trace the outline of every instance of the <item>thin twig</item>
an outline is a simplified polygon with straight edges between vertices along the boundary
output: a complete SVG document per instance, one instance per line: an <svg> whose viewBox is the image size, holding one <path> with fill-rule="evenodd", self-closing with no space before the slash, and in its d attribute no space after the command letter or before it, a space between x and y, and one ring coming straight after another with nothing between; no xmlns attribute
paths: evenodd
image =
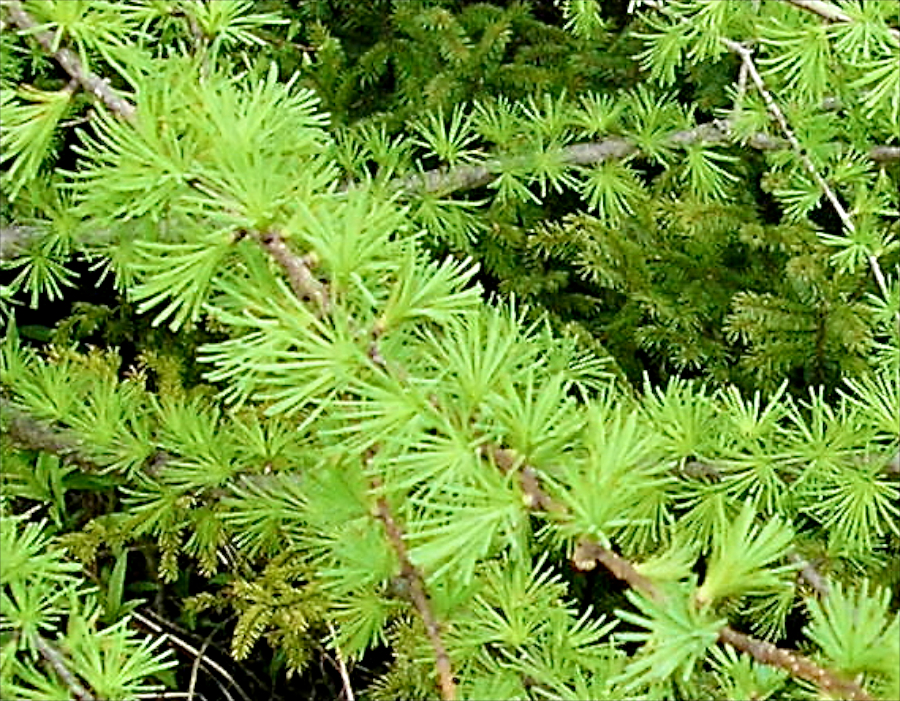
<svg viewBox="0 0 900 701"><path fill-rule="evenodd" d="M787 3L808 11L812 12L832 22L850 22L851 18L840 9L829 3L822 0L783 0Z"/></svg>
<svg viewBox="0 0 900 701"><path fill-rule="evenodd" d="M13 444L24 449L44 452L59 456L63 462L73 464L89 472L96 472L109 468L91 457L84 449L83 443L69 430L52 427L45 422L34 418L16 406L5 396L0 395L0 413L6 418L5 433ZM164 451L157 450L146 460L146 469L149 471L170 460L171 456Z"/></svg>
<svg viewBox="0 0 900 701"><path fill-rule="evenodd" d="M802 9L812 12L831 22L851 22L854 20L842 10L828 2L821 0L783 0L783 1ZM890 28L887 30L900 41L900 29L894 28Z"/></svg>
<svg viewBox="0 0 900 701"><path fill-rule="evenodd" d="M36 635L35 640L37 648L40 653L67 687L76 701L96 701L95 697L83 686L69 669L61 653L40 635Z"/></svg>
<svg viewBox="0 0 900 701"><path fill-rule="evenodd" d="M162 639L168 639L189 654L197 658L202 656L196 647L165 629L156 622L136 611L130 615L139 623L154 632L160 635ZM252 701L251 697L241 688L233 677L220 665L209 657L203 657L202 664L215 672L228 682L229 686L237 691L243 701ZM220 685L220 689L229 699L233 698L227 691L225 686Z"/></svg>
<svg viewBox="0 0 900 701"><path fill-rule="evenodd" d="M54 51L54 36L48 31L36 31L39 25L24 9L18 0L10 0L2 5L6 10L12 23L25 33L32 34L47 54L53 56L66 73L87 91L99 99L114 113L129 121L134 121L136 109L132 103L116 94L107 82L87 69L76 54L69 49L64 47Z"/></svg>
<svg viewBox="0 0 900 701"><path fill-rule="evenodd" d="M840 202L832 189L822 177L806 153L796 136L787 119L763 81L757 69L750 50L738 42L724 38L720 40L732 51L740 56L752 80L763 97L770 112L777 122L806 169L826 195L840 218L846 229L851 232L855 232L855 227L847 211Z"/></svg>
<svg viewBox="0 0 900 701"><path fill-rule="evenodd" d="M441 637L440 626L434 614L425 588L423 576L409 559L401 528L394 518L386 498L383 494L376 499L376 515L383 524L388 538L400 563L400 578L404 581L408 595L422 619L426 633L435 655L438 680L442 697L446 701L453 701L456 696L456 682L453 677L451 662ZM373 489L378 490L382 484L376 477L373 481Z"/></svg>
<svg viewBox="0 0 900 701"><path fill-rule="evenodd" d="M641 574L631 562L611 550L588 538L582 538L577 543L572 558L573 566L582 571L588 571L593 570L598 562L608 569L616 578L627 583L630 587L644 594L653 601L663 601L662 593L649 578Z"/></svg>
<svg viewBox="0 0 900 701"><path fill-rule="evenodd" d="M317 315L323 316L330 311L330 300L326 287L313 275L312 270L317 261L314 255L297 256L290 250L280 233L273 231L269 231L261 234L257 237L259 242L284 271L288 278L292 290L300 300L310 302L314 305Z"/></svg>
<svg viewBox="0 0 900 701"><path fill-rule="evenodd" d="M766 86L755 64L751 51L741 43L722 38L722 43L732 51L738 54L746 67L752 80L765 101L768 108L808 172L825 194L848 232L854 233L856 229L850 215L838 199L834 191L823 178L801 145L783 112ZM877 259L874 255L867 255L868 261L878 286L884 298L888 298L889 293L886 281ZM896 315L900 322L900 310Z"/></svg>
<svg viewBox="0 0 900 701"><path fill-rule="evenodd" d="M746 652L762 663L784 669L794 676L816 683L825 692L839 693L852 701L868 701L871 697L855 682L846 680L803 656L738 632L725 625L719 632L719 641ZM640 573L633 563L590 538L583 538L578 541L572 558L574 566L580 570L592 570L598 562L603 565L617 578L656 602L664 602L664 595L652 580ZM559 504L542 489L536 480L524 480L520 478L520 485L527 496L526 503L549 505L556 514L565 513L565 507ZM495 461L500 468L514 464L520 464L520 470L528 467L515 460L513 451L503 448L501 462ZM498 455L497 451L492 451L491 455ZM534 476L538 472L531 467Z"/></svg>
<svg viewBox="0 0 900 701"><path fill-rule="evenodd" d="M343 656L336 641L336 633L332 624L328 622L328 628L334 642L335 655L339 672L341 677L345 696L345 701L355 701L355 697L352 688L347 667L344 661Z"/></svg>
<svg viewBox="0 0 900 701"><path fill-rule="evenodd" d="M188 692L188 700L192 701L194 696L199 668L202 660L204 659L205 652L209 645L209 640L206 640L201 647L192 665L191 673L189 681Z"/></svg>

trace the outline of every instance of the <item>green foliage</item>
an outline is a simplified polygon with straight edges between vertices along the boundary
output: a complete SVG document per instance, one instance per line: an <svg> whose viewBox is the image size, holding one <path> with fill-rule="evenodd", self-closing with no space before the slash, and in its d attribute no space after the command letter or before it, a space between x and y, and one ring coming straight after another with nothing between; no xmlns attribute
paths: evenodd
<svg viewBox="0 0 900 701"><path fill-rule="evenodd" d="M880 692L886 697L900 689L900 675L893 663L900 633L900 617L889 612L889 595L884 591L869 592L870 585L866 579L855 591L838 586L825 602L813 600L808 602L811 620L806 633L821 649L822 653L839 669L849 675L864 675L875 680ZM871 637L866 643L849 631L865 628Z"/></svg>
<svg viewBox="0 0 900 701"><path fill-rule="evenodd" d="M546 5L414 1L399 3L86 3L25 2L43 32L135 105L132 116L99 99L88 109L38 67L4 68L3 194L14 224L27 240L3 261L11 274L4 301L76 301L70 316L52 330L10 308L0 355L3 400L2 675L23 698L136 695L171 665L155 644L139 641L129 627L131 577L187 600L167 602L190 620L229 614L231 657L249 663L263 640L274 652L273 672L306 675L329 654L374 698L432 698L449 684L469 698L756 698L809 695L773 646L798 647L825 668L815 679L859 684L874 698L898 695L895 555L900 551L897 472L900 366L896 167L871 155L896 137L891 11L842 6L848 18L828 23L790 3L672 2L625 13L592 1ZM125 302L114 307L71 298L67 289L86 268L102 272ZM33 514L42 508L101 590L94 594ZM45 60L4 8L4 41ZM737 651L723 642L724 625L747 626L762 639ZM631 587L624 596L590 570L599 562ZM375 681L359 673L387 647L391 653ZM812 562L833 585L816 600ZM753 45L756 54L732 53L732 40ZM136 550L147 556L147 573L135 570ZM578 556L588 543L598 562Z"/></svg>
<svg viewBox="0 0 900 701"><path fill-rule="evenodd" d="M709 612L692 606L682 589L678 602L663 606L645 599L631 592L627 592L628 599L640 613L617 611L618 616L623 620L645 629L640 632L618 634L624 640L630 640L643 643L636 657L630 662L621 681L626 683L626 688L634 689L638 685L649 685L674 679L682 683L688 682L694 669L712 647L724 622L711 616Z"/></svg>
<svg viewBox="0 0 900 701"><path fill-rule="evenodd" d="M94 594L79 581L80 564L66 560L64 551L53 542L42 522L24 523L22 518L4 514L0 519L0 580L2 584L2 649L0 653L0 679L5 693L24 699L69 698L88 688L102 698L122 698L161 689L151 680L174 664L168 653L159 650L162 640L139 639L127 626L127 618L106 626L99 623L101 613ZM52 671L48 674L41 669L40 657Z"/></svg>

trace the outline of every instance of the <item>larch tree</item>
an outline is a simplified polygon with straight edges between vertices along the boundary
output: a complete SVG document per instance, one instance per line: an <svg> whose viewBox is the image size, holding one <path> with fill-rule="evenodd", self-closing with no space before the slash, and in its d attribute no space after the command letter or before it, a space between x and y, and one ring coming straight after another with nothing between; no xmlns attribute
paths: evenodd
<svg viewBox="0 0 900 701"><path fill-rule="evenodd" d="M333 661L336 681L305 690L346 699L894 699L900 697L900 427L900 215L900 9L892 2L676 0L479 3L446 0L270 2L4 0L0 5L0 184L2 492L0 496L0 696L27 699L146 699L205 688L224 699L286 694L291 676L308 685L322 659Z"/></svg>

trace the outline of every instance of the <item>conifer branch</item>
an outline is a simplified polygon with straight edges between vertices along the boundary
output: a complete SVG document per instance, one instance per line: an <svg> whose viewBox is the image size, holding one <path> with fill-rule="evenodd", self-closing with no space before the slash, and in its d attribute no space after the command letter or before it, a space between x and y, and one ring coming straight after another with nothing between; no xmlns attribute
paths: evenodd
<svg viewBox="0 0 900 701"><path fill-rule="evenodd" d="M44 423L33 418L13 405L6 397L0 396L0 412L8 419L3 430L12 443L27 450L41 451L59 456L63 461L74 464L91 471L98 471L102 466L85 454L77 440L60 430L52 429Z"/></svg>
<svg viewBox="0 0 900 701"><path fill-rule="evenodd" d="M68 75L82 87L97 98L114 113L129 121L134 121L136 110L134 104L116 94L111 88L109 83L86 68L74 52L64 46L54 51L54 36L49 32L37 30L38 25L24 9L18 0L8 0L1 5L6 9L11 23L25 33L32 34L47 54L52 56Z"/></svg>
<svg viewBox="0 0 900 701"><path fill-rule="evenodd" d="M329 297L326 287L313 275L312 270L317 264L316 256L312 253L302 256L295 255L289 248L282 237L278 232L270 231L259 235L257 239L262 246L285 272L292 290L301 301L309 302L313 305L318 316L323 316L329 313L331 306Z"/></svg>
<svg viewBox="0 0 900 701"><path fill-rule="evenodd" d="M851 701L868 701L872 698L855 682L846 680L799 654L779 648L771 643L756 639L726 626L719 631L719 640L749 654L759 662L786 670L790 675L816 683L825 693L837 693ZM578 540L572 559L574 566L580 570L592 570L598 562L617 578L654 601L664 602L664 595L654 582L640 573L634 564L592 539L585 537ZM557 504L539 485L536 478L537 472L528 466L520 466L520 484L527 497L527 503L550 505L557 513L565 511L564 507ZM492 455L501 456L500 460L494 459L497 466L505 471L512 469L517 463L514 451L507 449L491 450ZM535 475L535 480L523 479L522 475L527 468Z"/></svg>
<svg viewBox="0 0 900 701"><path fill-rule="evenodd" d="M836 694L850 701L870 701L872 697L867 694L855 681L845 680L802 655L780 648L769 642L756 639L726 626L719 631L718 640L750 655L759 662L785 670L792 676L813 682L827 695L832 696Z"/></svg>
<svg viewBox="0 0 900 701"><path fill-rule="evenodd" d="M388 538L400 562L400 578L405 582L409 597L417 610L423 622L426 634L435 654L439 685L444 701L453 701L456 696L456 683L453 677L450 659L440 633L440 626L433 612L424 584L424 578L417 568L410 561L404 540L402 530L394 518L385 496L381 495L376 502L376 515L383 524ZM373 481L373 489L378 490L381 486L380 480L376 477Z"/></svg>
<svg viewBox="0 0 900 701"><path fill-rule="evenodd" d="M83 686L69 669L63 656L56 648L48 643L39 633L35 638L35 644L41 655L67 687L76 701L96 701L95 697Z"/></svg>
<svg viewBox="0 0 900 701"><path fill-rule="evenodd" d="M836 194L820 174L800 143L783 112L766 86L756 66L750 49L737 42L722 37L723 44L730 50L739 55L753 82L762 96L770 112L775 119L809 174L825 194L847 231L852 234L856 229L850 215L838 199ZM869 254L867 258L877 284L884 298L888 297L887 283L876 256ZM900 310L896 317L900 322Z"/></svg>
<svg viewBox="0 0 900 701"><path fill-rule="evenodd" d="M790 4L816 14L830 22L853 22L852 18L839 8L823 0L782 0ZM890 28L887 30L898 39L900 39L900 29L894 28Z"/></svg>
<svg viewBox="0 0 900 701"><path fill-rule="evenodd" d="M391 512L385 496L377 499L377 516L382 523L401 564L400 577L405 581L410 597L421 617L436 657L436 665L443 699L455 699L455 688L450 661L440 635L440 627L432 611L421 574L408 558L402 532ZM818 684L823 690L840 693L853 701L864 701L870 698L858 684L843 679L802 656L738 632L727 626L720 631L719 640L746 652L762 663L782 668L793 675ZM641 574L630 561L591 539L582 538L576 546L572 559L575 567L581 570L592 570L598 562L608 569L613 575L634 589L658 601L662 601L662 594L653 581ZM481 446L482 455L490 457L498 468L507 473L518 468L519 482L529 508L556 514L564 514L565 508L554 500L541 488L537 471L532 466L521 464L515 452L510 449L488 443ZM828 591L825 581L807 562L807 580L819 591ZM385 364L376 344L380 334L376 326L369 356L377 364ZM380 488L380 482L375 479L372 488ZM281 263L288 271L297 264L286 265Z"/></svg>
<svg viewBox="0 0 900 701"><path fill-rule="evenodd" d="M503 168L503 163L495 158L482 164L449 168L438 168L425 171L418 174L395 179L387 186L393 191L402 191L409 194L446 193L471 190L488 185L496 179ZM572 144L561 150L561 162L571 166L592 166L607 160L624 158L638 152L638 146L624 137L611 136L597 141ZM731 139L731 120L717 119L671 135L670 140L673 144L684 146L702 142L712 145L729 143ZM764 151L785 149L790 143L763 133L750 135L747 144L752 148ZM876 162L883 163L900 160L900 147L884 145L871 148L867 157Z"/></svg>

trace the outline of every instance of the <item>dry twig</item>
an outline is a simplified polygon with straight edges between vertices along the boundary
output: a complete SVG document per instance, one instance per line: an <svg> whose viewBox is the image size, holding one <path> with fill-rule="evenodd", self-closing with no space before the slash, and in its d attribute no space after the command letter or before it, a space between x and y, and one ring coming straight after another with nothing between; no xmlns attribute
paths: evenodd
<svg viewBox="0 0 900 701"><path fill-rule="evenodd" d="M338 670L342 680L345 701L355 701L355 697L349 676L349 673L341 652L336 642L336 632L332 624L328 621L328 628L333 640L335 641L334 647Z"/></svg>

